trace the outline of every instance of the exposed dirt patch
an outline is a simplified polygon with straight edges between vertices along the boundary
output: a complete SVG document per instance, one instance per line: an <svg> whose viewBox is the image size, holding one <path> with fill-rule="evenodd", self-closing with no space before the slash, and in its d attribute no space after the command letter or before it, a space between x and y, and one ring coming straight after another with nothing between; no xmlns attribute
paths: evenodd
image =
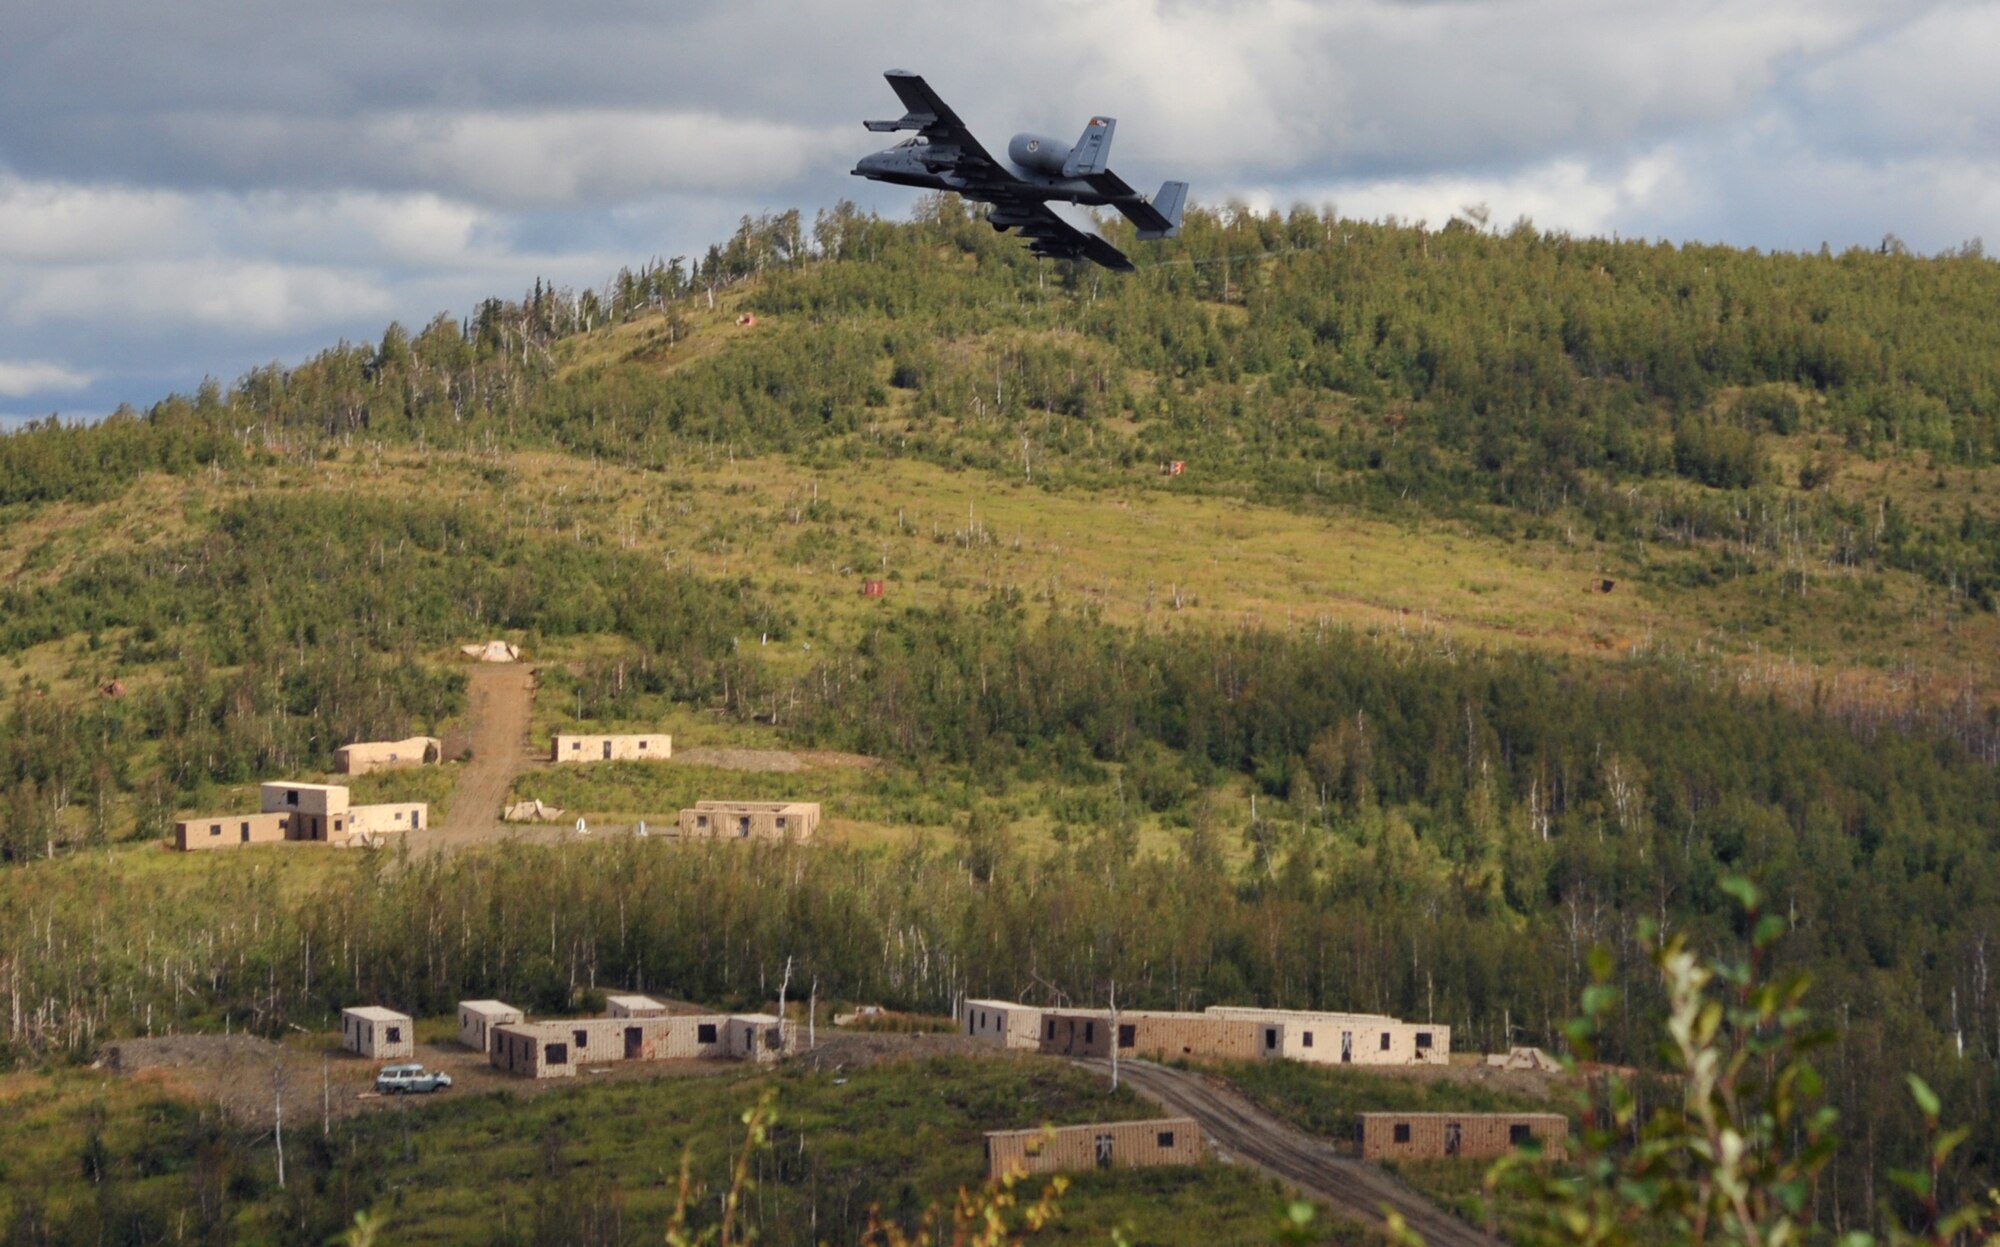
<svg viewBox="0 0 2000 1247"><path fill-rule="evenodd" d="M432 844L462 843L506 835L510 829L499 817L515 777L534 762L529 736L535 687L534 670L518 664L476 664L470 674L464 728L445 738L445 756L454 757L469 745L473 755L461 773L446 820L421 838Z"/></svg>
<svg viewBox="0 0 2000 1247"><path fill-rule="evenodd" d="M1565 1074L1530 1070L1517 1070L1481 1065L1445 1065L1379 1066L1356 1067L1378 1077L1416 1082L1473 1086L1533 1099L1550 1100L1568 1080Z"/></svg>

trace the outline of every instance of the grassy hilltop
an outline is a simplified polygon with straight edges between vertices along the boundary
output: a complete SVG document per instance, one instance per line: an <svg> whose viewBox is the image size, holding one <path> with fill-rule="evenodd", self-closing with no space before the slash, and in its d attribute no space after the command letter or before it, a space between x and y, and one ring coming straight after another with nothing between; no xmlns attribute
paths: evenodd
<svg viewBox="0 0 2000 1247"><path fill-rule="evenodd" d="M2000 267L1975 253L1791 255L1252 213L1198 213L1129 278L1035 261L949 199L900 225L841 210L754 220L697 261L645 265L599 291L536 290L79 428L35 427L0 439L0 983L23 1021L3 1034L8 1059L32 1063L137 1029L318 1026L357 992L434 1010L469 992L558 1009L582 982L668 981L691 998L758 1001L789 955L832 996L941 1010L956 993L1118 992L1133 1007L1252 999L1436 1017L1471 1047L1558 1041L1601 943L1628 998L1616 1059L1649 1060L1641 919L1732 940L1722 874L1758 874L1843 1041L1825 1057L1831 1097L1870 1129L1825 1196L1862 1219L1919 1131L1896 1080L1915 1067L1980 1123L1953 1174L2000 1174L1993 1094L2000 1002L1985 973L2000 903ZM451 730L466 712L459 642L511 636L544 666L535 727L668 725L678 744L863 754L791 776L617 766L535 779L531 795L601 818L655 817L719 786L823 798L830 841L821 852L718 855L623 843L385 863L374 857L178 861L152 848L176 810L220 808L261 777L322 771L346 739Z"/></svg>

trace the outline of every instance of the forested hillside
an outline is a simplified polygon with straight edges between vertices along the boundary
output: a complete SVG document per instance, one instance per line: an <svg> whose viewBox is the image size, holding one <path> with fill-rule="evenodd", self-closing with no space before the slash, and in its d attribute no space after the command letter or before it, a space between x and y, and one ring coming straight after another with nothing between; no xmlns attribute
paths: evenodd
<svg viewBox="0 0 2000 1247"><path fill-rule="evenodd" d="M1977 255L1786 255L1356 221L1199 212L1132 277L1034 260L950 199L899 225L841 210L752 221L696 262L649 263L597 291L534 291L79 428L43 425L0 439L0 658L15 681L0 717L0 988L10 995L9 1059L48 1059L145 1026L316 1026L359 992L439 1009L468 992L560 1007L582 983L664 984L705 1000L764 1000L787 957L828 995L942 1010L967 991L1181 1006L1240 1000L1378 1009L1451 1023L1469 1046L1559 1045L1597 944L1617 957L1616 1059L1650 1060L1641 919L1732 941L1723 875L1758 876L1842 1041L1827 1057L1829 1096L1864 1133L1819 1196L1851 1222L1871 1218L1922 1133L1898 1080L1919 1069L1976 1130L1950 1174L1960 1184L2000 1175L1994 1075L2000 1063L2000 713L2000 266ZM305 881L234 864L194 876L132 856L64 852L159 836L172 815L274 771L323 768L347 738L443 727L463 710L453 645L500 632L528 643L564 722L696 721L729 738L848 750L883 761L851 790L881 840L800 854L684 854L656 843L322 865ZM863 608L853 594L862 571L891 578L888 603Z"/></svg>

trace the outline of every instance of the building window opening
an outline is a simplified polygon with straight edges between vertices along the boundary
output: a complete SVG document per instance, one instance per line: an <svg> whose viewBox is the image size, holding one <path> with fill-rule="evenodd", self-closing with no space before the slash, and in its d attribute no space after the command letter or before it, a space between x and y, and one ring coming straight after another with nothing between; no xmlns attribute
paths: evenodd
<svg viewBox="0 0 2000 1247"><path fill-rule="evenodd" d="M1302 1048L1313 1048L1313 1032L1307 1031L1302 1033Z"/></svg>
<svg viewBox="0 0 2000 1247"><path fill-rule="evenodd" d="M549 1065L559 1065L568 1063L568 1053L566 1045L559 1043L549 1043L544 1046L544 1064Z"/></svg>
<svg viewBox="0 0 2000 1247"><path fill-rule="evenodd" d="M289 806L296 807L300 804L299 799L299 794L297 790L288 790L286 800Z"/></svg>
<svg viewBox="0 0 2000 1247"><path fill-rule="evenodd" d="M716 1024L711 1023L698 1024L698 1042L704 1044L711 1044L716 1042L717 1034Z"/></svg>
<svg viewBox="0 0 2000 1247"><path fill-rule="evenodd" d="M1134 1047L1136 1042L1136 1024L1120 1024L1118 1028L1118 1046L1122 1049L1128 1049Z"/></svg>
<svg viewBox="0 0 2000 1247"><path fill-rule="evenodd" d="M1175 1136L1173 1131L1162 1131L1157 1133L1156 1145L1163 1149L1172 1148L1175 1144Z"/></svg>
<svg viewBox="0 0 2000 1247"><path fill-rule="evenodd" d="M401 1042L400 1027L394 1026L389 1026L386 1030L386 1041L393 1044Z"/></svg>
<svg viewBox="0 0 2000 1247"><path fill-rule="evenodd" d="M1431 1049L1433 1045L1433 1035L1429 1032L1417 1032L1415 1043L1417 1050L1422 1051Z"/></svg>
<svg viewBox="0 0 2000 1247"><path fill-rule="evenodd" d="M573 1033L574 1045L580 1054L587 1046L588 1031L583 1030L575 1030Z"/></svg>
<svg viewBox="0 0 2000 1247"><path fill-rule="evenodd" d="M1380 1050L1387 1051L1391 1049L1391 1035L1385 1031L1380 1037Z"/></svg>
<svg viewBox="0 0 2000 1247"><path fill-rule="evenodd" d="M221 833L221 828L220 824L211 825L210 832L211 836L219 836Z"/></svg>
<svg viewBox="0 0 2000 1247"><path fill-rule="evenodd" d="M1533 1135L1530 1126L1525 1123L1514 1123L1509 1125L1509 1145L1518 1146L1528 1143Z"/></svg>
<svg viewBox="0 0 2000 1247"><path fill-rule="evenodd" d="M1407 1123L1396 1123L1393 1128L1393 1142L1401 1144L1406 1144L1410 1142L1411 1136L1411 1126Z"/></svg>

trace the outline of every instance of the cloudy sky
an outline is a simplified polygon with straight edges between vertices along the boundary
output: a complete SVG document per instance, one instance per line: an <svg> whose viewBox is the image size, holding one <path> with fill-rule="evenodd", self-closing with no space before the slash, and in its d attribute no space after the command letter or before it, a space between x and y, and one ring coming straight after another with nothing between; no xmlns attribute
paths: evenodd
<svg viewBox="0 0 2000 1247"><path fill-rule="evenodd" d="M858 120L899 111L879 72L897 66L923 71L996 151L1016 129L1072 135L1092 111L1120 117L1113 165L1137 186L1184 176L1202 203L1333 204L1350 217L1443 220L1480 202L1499 226L1525 215L1544 228L1786 249L1874 245L1891 232L1926 254L1984 235L2000 250L2000 4L1878 0L1032 0L977 6L861 0L479 0L0 0L0 420L60 411L84 417L331 344L524 291L538 276L575 287L600 285L621 266L704 249L746 212L827 206L843 195L890 217L906 214L912 194L845 175L871 142Z"/></svg>

